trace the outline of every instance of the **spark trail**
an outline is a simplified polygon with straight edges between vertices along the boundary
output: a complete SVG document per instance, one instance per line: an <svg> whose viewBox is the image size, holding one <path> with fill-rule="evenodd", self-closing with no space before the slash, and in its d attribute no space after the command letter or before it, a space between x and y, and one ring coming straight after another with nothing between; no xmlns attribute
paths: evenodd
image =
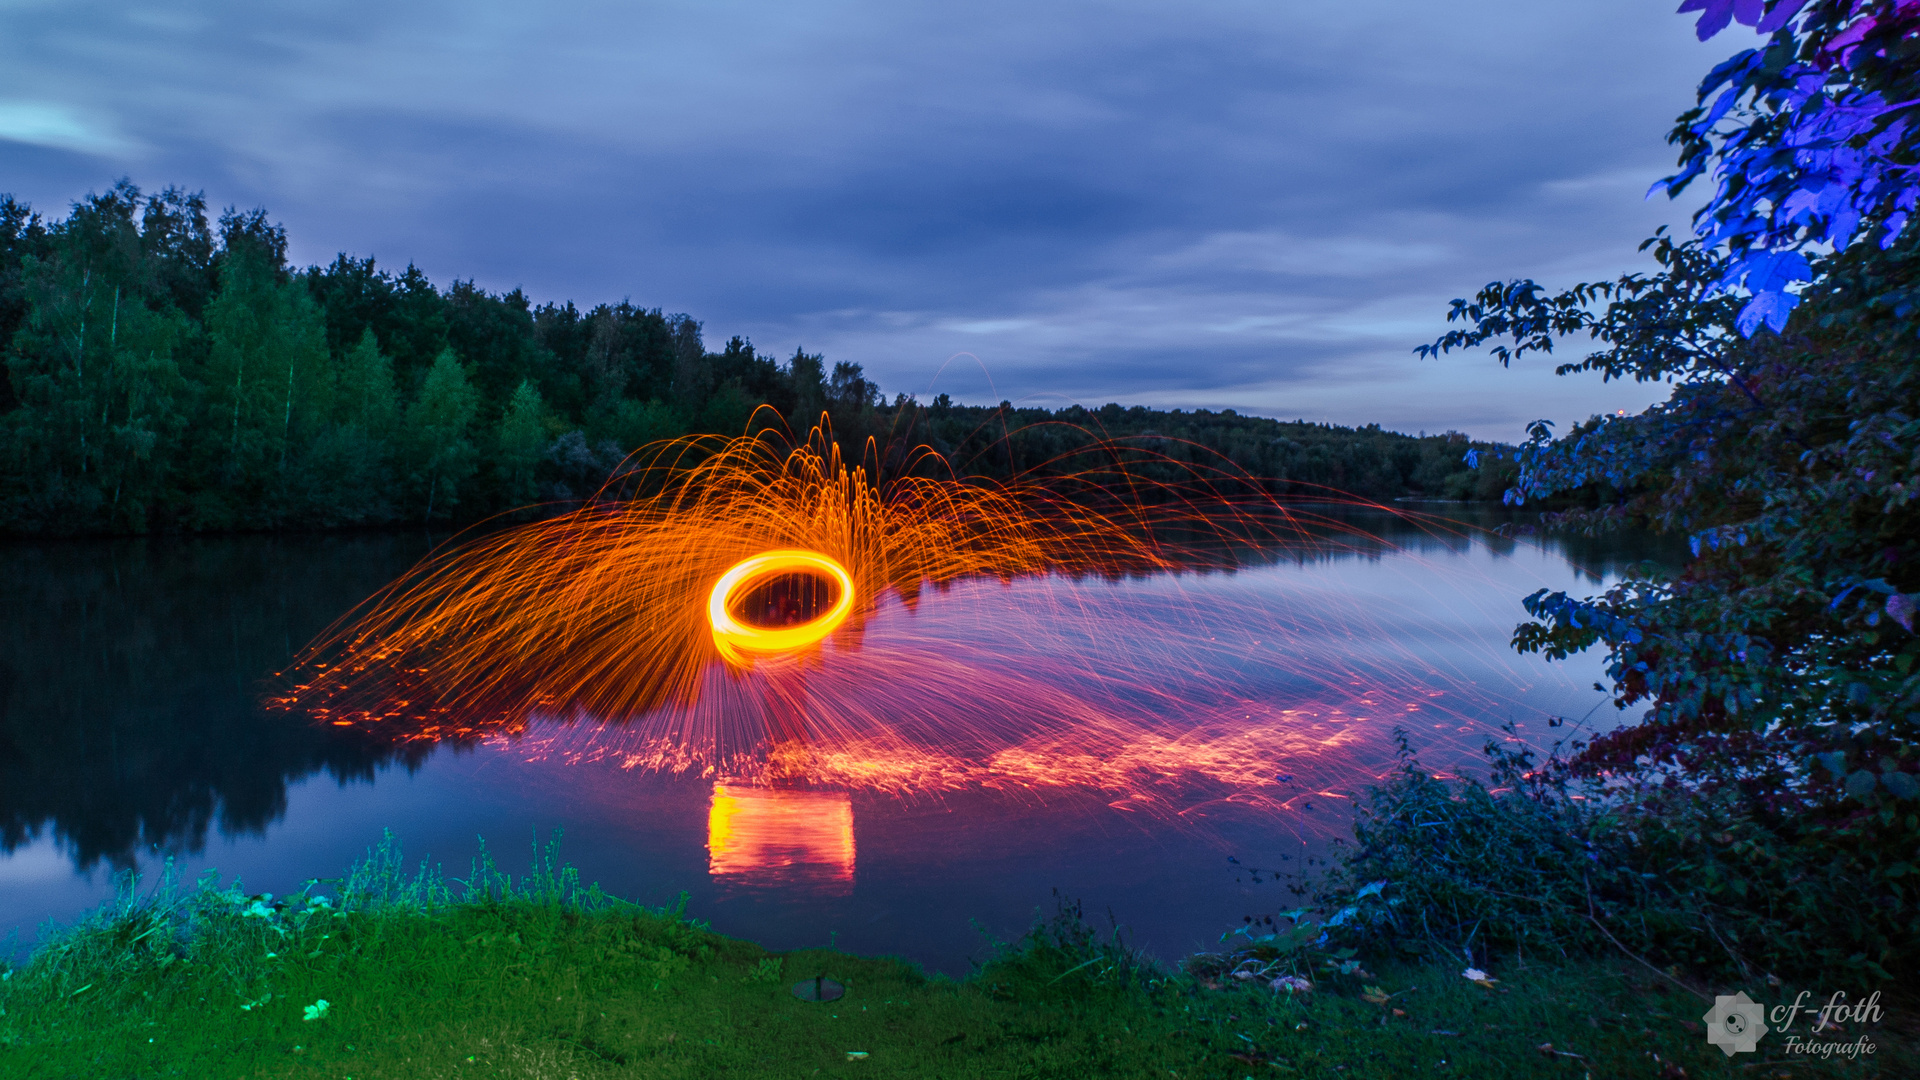
<svg viewBox="0 0 1920 1080"><path fill-rule="evenodd" d="M884 479L872 443L861 466L842 461L836 444L818 428L799 446L774 435L679 440L650 447L596 499L576 511L447 546L349 614L300 655L277 704L398 740L512 739L528 753L757 782L800 782L893 793L1074 786L1108 793L1118 807L1186 807L1222 800L1286 809L1344 777L1315 763L1353 762L1354 720L1387 716L1458 722L1476 703L1438 699L1431 664L1384 640L1380 664L1333 660L1320 642L1356 633L1350 611L1274 605L1217 588L1217 576L1245 563L1387 547L1379 539L1266 495L1245 475L1115 444L1095 447L1093 466L1000 482L953 479L930 450L908 456ZM1150 611L1105 585L1142 576L1167 583ZM1251 685L1245 673L1256 662L1287 676L1286 693Z"/></svg>

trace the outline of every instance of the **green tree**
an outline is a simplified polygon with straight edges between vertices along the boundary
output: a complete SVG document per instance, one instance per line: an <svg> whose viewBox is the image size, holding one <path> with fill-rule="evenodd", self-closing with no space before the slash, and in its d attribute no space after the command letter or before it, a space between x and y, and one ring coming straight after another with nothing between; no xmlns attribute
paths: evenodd
<svg viewBox="0 0 1920 1080"><path fill-rule="evenodd" d="M229 244L220 265L220 291L208 305L205 322L211 348L203 378L206 385L208 455L218 461L230 515L235 522L270 523L300 496L290 483L289 468L331 413L334 384L328 364L323 317L304 287L283 273L272 245L248 240Z"/></svg>
<svg viewBox="0 0 1920 1080"><path fill-rule="evenodd" d="M5 486L10 517L29 527L54 531L144 530L148 505L163 498L182 392L172 353L186 326L164 289L156 288L155 259L144 244L135 217L143 197L125 181L78 204L69 218L35 240L32 221L13 223L11 239L20 262L13 268L24 310L8 356L9 395L24 407L9 411L3 426L10 481Z"/></svg>
<svg viewBox="0 0 1920 1080"><path fill-rule="evenodd" d="M479 409L479 396L471 385L465 367L451 349L442 350L427 373L419 397L406 412L406 439L409 445L413 485L423 502L422 520L431 522L436 515L447 518L459 503L461 486L477 471L477 450L470 436L472 425Z"/></svg>
<svg viewBox="0 0 1920 1080"><path fill-rule="evenodd" d="M101 490L106 499L96 526L115 531L146 532L151 512L171 499L173 454L185 423L180 407L188 392L174 358L175 345L188 333L189 323L176 309L153 310L134 302L110 332L107 365L97 403L103 453L99 471Z"/></svg>
<svg viewBox="0 0 1920 1080"><path fill-rule="evenodd" d="M788 362L788 375L793 387L795 403L788 419L795 433L802 437L818 423L828 404L828 389L826 381L824 356L820 354L806 354L803 348L798 348Z"/></svg>
<svg viewBox="0 0 1920 1080"><path fill-rule="evenodd" d="M488 294L471 281L455 280L443 295L443 307L448 321L447 344L467 360L475 387L490 401L504 401L521 382L534 375L539 358L529 301L519 289L500 295Z"/></svg>
<svg viewBox="0 0 1920 1080"><path fill-rule="evenodd" d="M357 427L376 439L385 440L392 438L398 426L399 407L392 362L381 350L371 328L363 330L358 344L344 356L337 367L333 401L335 422Z"/></svg>
<svg viewBox="0 0 1920 1080"><path fill-rule="evenodd" d="M322 526L384 522L394 519L394 440L400 432L400 410L391 361L379 348L371 329L363 329L359 343L342 357L333 370L332 414L305 449L301 459L299 487L306 497L303 505L289 507L289 514L303 523Z"/></svg>
<svg viewBox="0 0 1920 1080"><path fill-rule="evenodd" d="M537 467L549 439L544 417L545 407L538 390L530 381L523 381L513 394L505 410L498 430L496 466L500 477L502 495L509 505L518 506L530 503L537 497Z"/></svg>
<svg viewBox="0 0 1920 1080"><path fill-rule="evenodd" d="M26 264L28 259L44 251L47 239L47 230L39 215L9 194L0 194L0 359L10 355L15 334L25 323L31 310L26 285ZM0 417L12 413L21 403L10 378L0 379Z"/></svg>
<svg viewBox="0 0 1920 1080"><path fill-rule="evenodd" d="M720 385L708 398L692 426L695 432L732 436L741 435L745 430L750 416L759 402L736 380L728 380Z"/></svg>
<svg viewBox="0 0 1920 1080"><path fill-rule="evenodd" d="M100 417L118 344L120 317L138 304L139 239L134 219L139 193L125 184L75 205L73 214L52 230L43 254L23 266L30 311L10 362L12 380L22 401L32 410L31 421L16 429L18 464L28 472L37 507L31 513L46 520L66 515L75 526L92 518L103 502L101 464L111 450Z"/></svg>
<svg viewBox="0 0 1920 1080"><path fill-rule="evenodd" d="M600 425L605 435L625 453L652 442L677 437L688 433L687 421L673 407L656 399L643 402L629 398L619 402L612 415ZM736 429L727 434L738 434Z"/></svg>
<svg viewBox="0 0 1920 1080"><path fill-rule="evenodd" d="M218 284L215 268L216 240L208 222L204 195L170 187L148 198L140 222L141 243L148 265L149 288L155 297L162 297L191 322L198 323Z"/></svg>

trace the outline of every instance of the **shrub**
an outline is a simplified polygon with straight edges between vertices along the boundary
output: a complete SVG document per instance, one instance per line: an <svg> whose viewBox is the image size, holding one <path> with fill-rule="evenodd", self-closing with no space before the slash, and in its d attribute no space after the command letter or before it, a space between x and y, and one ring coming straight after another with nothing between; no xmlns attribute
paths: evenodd
<svg viewBox="0 0 1920 1080"><path fill-rule="evenodd" d="M1888 980L1920 958L1910 880L1919 831L1911 813L1889 800L1839 813L1767 811L1767 804L1728 788L1690 786L1675 776L1624 784L1577 776L1557 757L1534 769L1530 754L1489 743L1493 786L1474 780L1442 781L1420 766L1401 735L1401 767L1383 784L1370 788L1355 827L1355 844L1322 887L1323 903L1363 881L1386 880L1385 902L1333 929L1334 939L1366 947L1472 956L1501 951L1568 958L1617 951L1663 971L1678 966L1706 976L1836 976ZM1876 829L1857 827L1862 816L1872 816Z"/></svg>

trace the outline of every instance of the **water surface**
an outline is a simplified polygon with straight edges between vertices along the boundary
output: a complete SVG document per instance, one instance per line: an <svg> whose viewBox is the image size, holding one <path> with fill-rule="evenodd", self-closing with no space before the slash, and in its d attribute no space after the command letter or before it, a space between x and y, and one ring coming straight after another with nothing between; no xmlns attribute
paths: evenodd
<svg viewBox="0 0 1920 1080"><path fill-rule="evenodd" d="M403 535L125 540L0 547L0 935L17 928L24 949L45 920L67 920L108 895L117 869L152 871L170 856L190 875L207 866L277 894L340 871L391 827L407 853L462 877L482 836L507 868L523 865L533 840L563 827L562 856L614 893L655 904L689 892L691 914L777 949L824 945L898 955L956 974L984 954L986 936L1014 938L1058 890L1130 927L1137 941L1167 960L1207 945L1243 917L1294 905L1272 882L1257 884L1232 864L1294 870L1344 830L1346 797L1393 766L1392 731L1404 728L1426 763L1440 770L1471 768L1486 738L1546 741L1617 722L1596 682L1598 657L1553 664L1506 649L1524 595L1542 587L1592 594L1647 549L1625 542L1542 545L1352 513L1346 521L1368 534L1223 573L965 583L874 611L858 645L869 656L929 657L894 667L884 684L819 691L816 697L931 716L932 738L973 747L947 755L818 745L815 783L653 769L661 757L640 731L557 717L516 735L462 745L401 743L260 708L264 683L308 639L431 549L428 537ZM1047 688L1107 702L1126 726L1093 733L1050 704ZM934 659L965 655L977 693L937 683Z"/></svg>

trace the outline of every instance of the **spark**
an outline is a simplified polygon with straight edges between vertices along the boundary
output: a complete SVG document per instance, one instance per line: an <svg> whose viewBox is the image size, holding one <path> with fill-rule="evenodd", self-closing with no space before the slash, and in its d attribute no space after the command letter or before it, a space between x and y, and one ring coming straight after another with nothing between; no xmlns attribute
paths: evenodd
<svg viewBox="0 0 1920 1080"><path fill-rule="evenodd" d="M1485 693L1438 696L1445 676L1412 646L1355 625L1354 607L1307 588L1291 600L1241 596L1212 582L1246 564L1393 550L1383 540L1273 497L1244 472L1121 443L1097 443L1032 474L998 482L944 475L939 454L884 452L870 439L861 464L847 463L823 426L797 445L776 433L681 439L644 448L598 497L572 512L475 536L442 549L343 618L302 653L274 704L394 741L492 741L527 756L712 777L736 796L714 806L772 813L779 799L743 802L738 794L796 784L900 796L974 790L1039 793L1073 787L1108 793L1115 803L1185 814L1231 805L1290 815L1356 777L1391 770L1351 722L1412 710L1458 725L1490 713ZM1458 544L1460 531L1428 521L1433 537Z"/></svg>

